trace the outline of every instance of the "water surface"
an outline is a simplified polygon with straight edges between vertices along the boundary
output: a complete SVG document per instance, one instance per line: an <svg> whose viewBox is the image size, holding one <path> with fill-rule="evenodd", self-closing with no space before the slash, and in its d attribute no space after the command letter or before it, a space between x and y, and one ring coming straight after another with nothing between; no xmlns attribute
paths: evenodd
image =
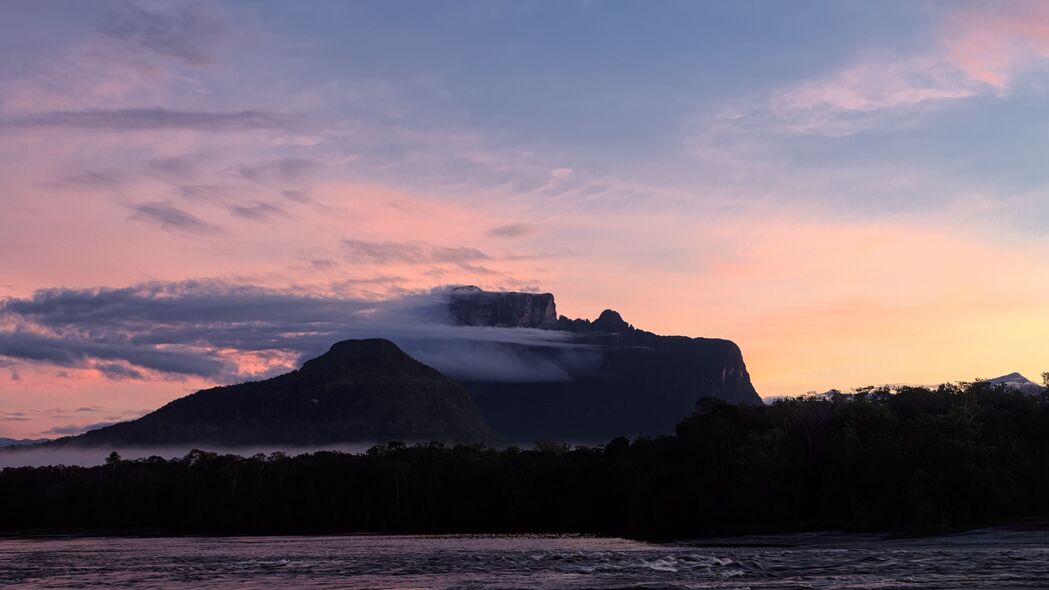
<svg viewBox="0 0 1049 590"><path fill-rule="evenodd" d="M0 585L33 588L240 588L497 589L732 588L1049 588L1049 537L1044 533L990 531L967 535L908 541L855 542L794 547L700 547L685 545L656 545L611 538L525 536L413 536L94 538L21 539L0 540Z"/></svg>

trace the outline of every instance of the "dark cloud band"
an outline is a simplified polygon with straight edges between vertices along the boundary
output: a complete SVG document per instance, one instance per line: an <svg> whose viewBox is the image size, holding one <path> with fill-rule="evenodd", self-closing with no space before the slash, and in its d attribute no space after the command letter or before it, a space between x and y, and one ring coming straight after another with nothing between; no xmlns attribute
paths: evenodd
<svg viewBox="0 0 1049 590"><path fill-rule="evenodd" d="M76 111L57 111L45 112L5 121L3 125L11 127L85 129L99 130L128 131L172 129L184 129L215 132L256 129L265 130L290 130L296 126L296 120L289 116L258 110L248 110L224 112L183 111L155 108L109 110L95 109Z"/></svg>
<svg viewBox="0 0 1049 590"><path fill-rule="evenodd" d="M523 364L505 347L489 347L489 343L567 347L563 333L540 330L461 327L448 324L447 291L439 290L382 301L289 293L212 281L193 281L178 283L153 283L120 289L51 289L38 291L30 298L0 301L0 358L36 362L65 367L90 367L115 380L144 378L143 370L172 375L197 376L221 382L250 376L239 373L233 354L279 354L300 360L318 355L336 341L348 338L388 337L422 360L461 376L479 371L502 374L510 380L544 378L543 371ZM564 373L552 367L545 379L564 379Z"/></svg>

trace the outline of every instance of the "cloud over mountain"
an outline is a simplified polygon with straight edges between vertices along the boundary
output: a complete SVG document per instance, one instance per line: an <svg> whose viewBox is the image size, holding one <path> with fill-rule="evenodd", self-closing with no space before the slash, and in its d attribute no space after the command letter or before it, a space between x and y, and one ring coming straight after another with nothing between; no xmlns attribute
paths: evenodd
<svg viewBox="0 0 1049 590"><path fill-rule="evenodd" d="M492 342L564 346L564 335L551 331L454 326L447 324L447 291L438 290L382 301L279 291L212 281L189 281L180 283L149 283L121 289L49 289L37 291L31 298L10 298L0 302L0 359L68 367L93 368L109 379L139 379L151 372L168 377L197 376L221 382L254 375L264 375L283 370L328 348L333 342L349 338L384 337L392 339L421 360L433 360L437 368L469 372L472 367L512 379L535 378L504 350L486 350L483 344Z"/></svg>

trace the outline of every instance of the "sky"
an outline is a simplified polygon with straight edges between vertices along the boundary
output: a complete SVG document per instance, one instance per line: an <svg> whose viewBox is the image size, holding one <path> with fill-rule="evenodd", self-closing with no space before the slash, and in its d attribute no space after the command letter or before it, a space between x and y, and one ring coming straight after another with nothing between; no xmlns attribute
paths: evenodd
<svg viewBox="0 0 1049 590"><path fill-rule="evenodd" d="M1049 360L1049 3L894 0L678 2L578 1L135 2L6 0L0 8L0 437L51 437L134 417L200 388L281 372L353 326L405 327L381 321L451 285L554 293L560 314L591 319L611 307L636 326L658 333L727 338L740 344L756 389L766 397L888 383L927 384L992 377L1017 370L1036 380Z"/></svg>

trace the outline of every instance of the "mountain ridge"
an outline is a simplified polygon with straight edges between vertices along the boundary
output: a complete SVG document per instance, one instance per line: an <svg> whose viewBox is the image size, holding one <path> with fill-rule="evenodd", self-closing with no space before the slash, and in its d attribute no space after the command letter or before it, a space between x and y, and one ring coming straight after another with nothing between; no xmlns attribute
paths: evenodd
<svg viewBox="0 0 1049 590"><path fill-rule="evenodd" d="M377 338L336 342L325 354L305 362L301 368L272 378L206 389L175 400L136 420L123 422L45 444L84 446L149 446L183 444L207 444L229 446L268 444L305 445L399 441L494 442L500 440L477 410L463 386L406 354L390 340Z"/></svg>

